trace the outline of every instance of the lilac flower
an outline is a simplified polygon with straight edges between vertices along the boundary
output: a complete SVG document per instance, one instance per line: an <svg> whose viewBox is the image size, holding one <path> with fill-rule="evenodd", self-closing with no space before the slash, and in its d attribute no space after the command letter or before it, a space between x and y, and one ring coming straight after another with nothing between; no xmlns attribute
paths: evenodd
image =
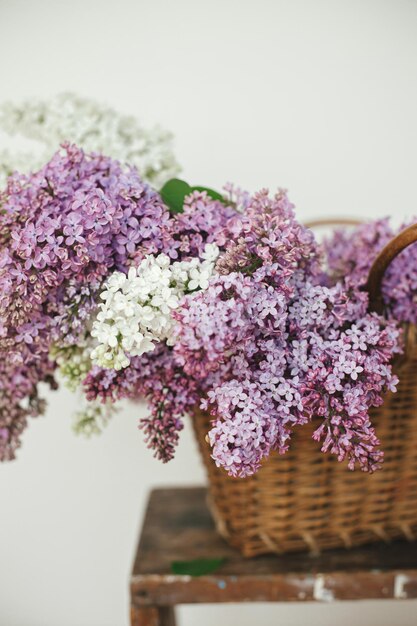
<svg viewBox="0 0 417 626"><path fill-rule="evenodd" d="M343 281L347 288L352 288L356 290L363 287L366 283L372 263L377 255L392 238L405 227L416 222L416 218L395 231L387 218L363 224L351 230L336 230L333 235L326 240L324 244L329 269L328 276L329 282ZM388 268L383 281L382 290L387 316L398 321L417 323L417 244L408 247L394 259Z"/></svg>
<svg viewBox="0 0 417 626"><path fill-rule="evenodd" d="M185 415L199 404L211 414L212 425L208 437L215 463L231 475L243 477L255 473L271 452L286 454L294 428L315 421L314 439L321 441L322 450L366 471L378 469L384 457L368 413L372 407L381 405L385 391L394 391L398 380L392 372L391 360L401 349L400 331L393 319L416 321L417 276L411 266L415 250L400 256L387 275L383 288L387 309L385 318L368 312L368 297L363 288L372 257L393 234L386 220L357 230L351 235L337 233L330 244L324 246L329 272L323 270L323 254L312 233L298 222L286 193L281 190L271 197L265 189L252 196L228 185L229 198L220 203L205 192L194 192L185 199L184 211L172 217L158 194L140 180L134 169L123 169L119 163L100 155L88 155L68 144L39 172L28 176L14 175L0 196L3 211L0 222L0 459L13 458L28 418L44 411L44 403L37 392L40 381L55 386L54 374L58 365L76 386L82 380L88 402L116 403L123 398L146 398L151 414L139 423L149 447L164 463L173 457ZM105 350L120 340L112 315L113 308L127 329L123 349L125 369L106 369L93 366L93 318L98 309L97 298L105 282L114 274L128 290L127 272L136 281L148 255L157 255L168 265L175 259L179 273L171 287L177 289L182 267L189 264L188 288L175 298L175 308L165 301L166 292L152 306L168 306L170 332L157 332L152 352L134 351L131 336L136 327L135 311L149 322L148 313L130 292L119 298L105 319L104 364L111 363ZM215 275L195 269L210 249L220 250Z"/></svg>
<svg viewBox="0 0 417 626"><path fill-rule="evenodd" d="M295 221L291 206L282 192L272 199L264 191L253 199L241 221L239 239L230 243L216 265L222 276L212 279L209 289L192 297L187 296L176 313L178 324L175 351L177 360L189 375L195 377L207 394L201 405L212 414L212 429L209 434L215 462L233 476L247 476L257 471L263 459L275 449L284 454L287 449L293 427L314 419L318 425L313 437L323 441L322 450L336 455L339 460L347 459L349 467L359 466L366 471L378 469L382 459L378 440L369 419L369 408L380 405L384 391L395 388L397 380L391 371L390 360L399 349L399 332L393 323L367 313L367 294L346 290L341 282L332 286L320 285L320 254L312 236Z"/></svg>
<svg viewBox="0 0 417 626"><path fill-rule="evenodd" d="M96 308L97 293L102 282L113 269L126 270L131 262L150 245L157 251L164 251L169 245L172 221L158 194L140 180L135 169L123 170L119 163L101 155L88 155L74 146L68 145L38 172L28 176L16 175L9 178L7 187L0 195L2 210L0 217L1 268L0 273L0 354L4 369L0 372L3 398L0 408L0 423L1 433L0 458L12 458L28 417L42 411L45 404L37 397L37 383L46 380L55 385L52 377L55 366L48 356L53 344L71 345L84 340L88 329L88 319ZM141 233L139 226L145 215L148 220L165 224L166 232L149 229ZM128 237L132 245L121 245L122 237ZM24 401L29 408L22 409Z"/></svg>
<svg viewBox="0 0 417 626"><path fill-rule="evenodd" d="M153 449L156 457L166 463L173 457L179 434L183 427L182 419L185 413L190 411L198 402L198 387L196 381L184 374L182 368L177 365L171 349L161 343L154 351L132 359L129 367L118 371L95 367L86 378L84 383L87 399L91 401L98 399L105 403L109 401L115 402L121 398L134 398L143 397L147 399L150 409L150 416L141 420L140 427L143 431L149 447Z"/></svg>

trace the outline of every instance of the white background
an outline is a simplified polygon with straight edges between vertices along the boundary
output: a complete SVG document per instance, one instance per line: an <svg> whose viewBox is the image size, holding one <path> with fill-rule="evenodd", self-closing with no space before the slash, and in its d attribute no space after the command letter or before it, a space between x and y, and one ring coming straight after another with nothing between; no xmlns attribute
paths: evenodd
<svg viewBox="0 0 417 626"><path fill-rule="evenodd" d="M414 0L346 1L186 1L16 1L0 0L0 98L43 97L68 89L104 101L126 112L135 113L147 126L157 121L176 133L176 153L183 166L183 176L191 182L218 187L230 179L251 190L265 186L286 186L299 209L300 218L340 215L372 216L394 214L403 217L417 212L416 160L417 130L417 4ZM78 401L64 390L52 396L47 416L30 423L18 461L0 467L0 626L127 626L127 580L147 492L155 485L203 483L204 475L189 431L185 432L175 461L167 466L159 465L143 445L135 423L144 409L132 406L123 411L101 438L91 441L78 440L70 431L70 416ZM416 601L319 605L185 607L180 613L182 624L241 623L325 626L330 624L415 625Z"/></svg>

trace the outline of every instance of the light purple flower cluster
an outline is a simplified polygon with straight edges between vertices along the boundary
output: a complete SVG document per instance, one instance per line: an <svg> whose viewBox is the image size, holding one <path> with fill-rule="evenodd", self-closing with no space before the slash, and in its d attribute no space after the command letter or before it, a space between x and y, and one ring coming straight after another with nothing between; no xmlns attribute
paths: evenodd
<svg viewBox="0 0 417 626"><path fill-rule="evenodd" d="M311 232L296 221L292 204L283 190L271 197L265 189L253 196L229 185L223 202L204 191L195 191L185 198L183 212L171 215L158 193L140 180L136 171L98 154L89 155L68 144L40 172L27 176L13 175L0 197L0 459L12 459L28 417L41 413L45 407L37 388L42 381L56 387L54 375L58 363L79 384L81 379L88 402L114 403L124 398L147 398L151 414L140 422L147 444L164 463L173 457L184 415L199 404L212 413L212 427L208 435L214 460L234 477L253 474L273 449L285 454L295 427L313 420L317 425L313 437L322 442L322 450L366 471L378 469L382 459L377 436L368 416L371 407L380 405L384 393L398 383L390 367L393 355L400 350L400 333L394 322L367 312L368 300L363 287L372 258L393 234L386 220L357 230L351 236L339 232L325 247L330 272L324 273L322 251ZM91 330L100 292L114 271L126 273L131 265L138 267L147 255L165 254L164 264L204 257L209 243L219 256L212 279L210 275L172 302L172 313L162 295L150 304L163 307L175 329L168 346L163 340L142 356L129 355L126 368L118 370L92 366L93 340ZM410 261L416 249L400 257L383 285L391 317L415 321L417 316L412 298L417 295L417 279ZM117 291L133 281L145 280L134 272L130 280L116 273ZM134 307L122 317L132 335L139 332L132 318ZM165 273L160 271L148 280L168 280ZM114 303L115 317L122 299L118 293ZM142 316L147 314L145 301L139 307ZM198 279L185 277L184 286ZM111 314L106 326L113 329Z"/></svg>
<svg viewBox="0 0 417 626"><path fill-rule="evenodd" d="M336 230L333 235L325 240L324 245L329 272L329 280L333 282L342 281L347 288L360 289L365 285L373 261L381 250L404 228L417 222L417 217L397 230L391 224L388 218L362 224L351 230ZM387 269L382 285L382 290L387 316L398 321L417 323L417 245L410 245L395 258Z"/></svg>
<svg viewBox="0 0 417 626"><path fill-rule="evenodd" d="M155 457L165 462L173 458L179 434L183 427L182 417L198 405L202 390L203 381L201 376L188 376L188 368L183 368L172 349L165 344L160 344L155 350L139 357L131 358L129 368L117 370L94 367L83 382L87 400L92 401L99 400L104 403L115 402L123 398L146 398L151 414L138 424L145 434L145 439L149 447L154 450ZM221 248L225 247L227 236L236 218L236 210L231 206L212 199L206 192L194 192L185 199L184 212L177 215L170 225L170 248L167 252L172 258L182 260L201 255L206 244L213 243Z"/></svg>
<svg viewBox="0 0 417 626"><path fill-rule="evenodd" d="M77 342L87 329L87 321L94 307L98 288L109 272L115 269L126 270L132 257L170 249L172 219L157 193L139 179L136 170L123 170L119 163L98 155L88 155L74 146L67 145L39 172L29 176L15 175L9 178L7 187L0 195L0 344L2 397L0 411L0 459L12 459L28 416L40 413L45 404L38 397L37 385L43 381L55 385L53 378L54 364L48 356L52 342L57 341L68 345Z"/></svg>
<svg viewBox="0 0 417 626"><path fill-rule="evenodd" d="M91 401L98 399L104 402L115 402L123 398L146 398L151 415L141 420L140 427L144 432L147 445L154 450L155 457L165 462L173 458L179 434L183 427L182 417L198 404L199 397L197 381L187 375L175 360L173 350L161 343L154 351L132 359L128 368L117 371L113 369L93 368L84 381L84 387L87 399Z"/></svg>
<svg viewBox="0 0 417 626"><path fill-rule="evenodd" d="M271 450L286 451L294 427L316 418L318 425L313 437L324 442L321 450L335 453L340 461L347 457L350 469L357 464L365 471L372 471L378 468L382 459L378 440L369 419L369 408L381 403L382 392L395 388L396 380L389 363L399 344L399 333L395 325L375 315L367 314L367 296L363 293L348 293L340 283L330 288L319 284L319 256L312 234L296 222L291 206L282 191L274 199L262 192L254 197L242 220L238 239L230 244L218 262L220 276L212 280L209 289L194 296L187 296L182 307L174 313L178 321L177 338L174 349L178 360L190 376L198 377L207 394L202 406L209 409L213 419L213 427L209 434L215 461L233 476L246 476L254 473Z"/></svg>
<svg viewBox="0 0 417 626"><path fill-rule="evenodd" d="M230 203L223 203L213 199L204 191L195 191L185 198L183 212L176 215L173 221L173 231L171 249L171 257L176 258L175 254L183 260L192 257L200 257L207 243L214 243L223 250L227 241L227 236L230 230L232 221L236 216L236 210Z"/></svg>
<svg viewBox="0 0 417 626"><path fill-rule="evenodd" d="M88 155L74 145L66 145L39 172L26 176L16 174L9 178L6 189L0 193L0 355L2 363L0 370L0 460L13 458L28 417L40 414L46 405L38 396L38 383L46 382L55 387L56 355L70 354L84 348L103 282L115 270L126 272L131 264L138 265L146 255L164 253L177 260L200 255L206 243L225 244L224 227L235 213L233 208L209 197L206 192L196 192L187 199L184 212L174 220L158 193L142 182L134 168L124 168L115 160L96 154ZM163 431L166 437L166 451L157 452L160 457L169 458L171 423L179 428L178 413L182 406L178 393L175 407L173 400L165 402L164 415L166 430L150 419L146 427L148 442L162 450ZM158 352L148 359L155 369L145 395L155 391L154 405L161 413L158 380L169 367ZM158 444L151 432L153 425L161 430ZM121 392L131 397L124 384Z"/></svg>

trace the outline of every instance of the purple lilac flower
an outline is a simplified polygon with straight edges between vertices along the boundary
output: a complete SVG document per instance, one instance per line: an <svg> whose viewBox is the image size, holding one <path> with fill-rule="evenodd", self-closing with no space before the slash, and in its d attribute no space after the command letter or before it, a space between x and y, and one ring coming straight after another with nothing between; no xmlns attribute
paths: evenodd
<svg viewBox="0 0 417 626"><path fill-rule="evenodd" d="M417 217L397 229L393 228L388 218L363 224L351 230L337 230L323 243L329 270L327 279L332 282L343 281L347 288L352 288L356 290L363 287L366 283L372 263L378 254L390 240L404 228L417 222ZM382 285L382 292L385 304L387 316L398 321L405 322L417 323L417 244L408 247L395 258L387 269Z"/></svg>
<svg viewBox="0 0 417 626"><path fill-rule="evenodd" d="M378 469L382 459L378 440L369 418L370 407L379 405L386 389L394 390L397 380L391 371L390 360L399 347L399 332L394 324L367 312L367 295L360 291L347 291L341 283L328 287L317 283L320 275L319 252L311 234L295 221L291 206L282 191L272 199L263 191L255 197L242 218L239 239L230 243L217 265L222 276L214 278L206 291L185 298L181 308L175 312L178 324L175 352L178 361L190 375L198 378L205 395L201 406L210 411L213 421L209 437L215 462L233 476L247 476L257 471L263 459L275 449L284 454L288 447L293 427L314 419L318 422L313 438L323 441L322 450L335 454L339 460L347 459L351 469L357 464L366 472Z"/></svg>
<svg viewBox="0 0 417 626"><path fill-rule="evenodd" d="M101 155L88 155L76 147L68 145L38 172L27 176L16 174L9 178L7 187L0 195L1 212L0 219L0 354L4 370L1 375L3 401L0 410L0 428L1 434L0 459L12 458L28 416L39 413L45 404L37 397L37 384L45 380L53 384L54 365L48 356L52 342L57 341L67 344L75 343L86 333L87 321L96 306L97 292L103 280L115 269L126 271L132 260L145 255L149 249L159 252L170 248L172 221L158 194L142 182L134 169L124 170L119 163ZM143 220L155 223L156 228L140 230Z"/></svg>
<svg viewBox="0 0 417 626"><path fill-rule="evenodd" d="M136 399L142 397L147 400L150 413L148 417L141 420L140 427L145 435L145 440L150 448L154 450L155 457L165 462L173 458L179 434L183 427L182 417L198 404L198 388L195 380L185 374L175 361L172 350L164 344L160 344L153 352L145 354L140 357L133 357L128 368L118 371L94 367L84 381L84 387L88 401L99 399L103 402L114 402L122 398Z"/></svg>
<svg viewBox="0 0 417 626"><path fill-rule="evenodd" d="M173 315L177 323L174 347L161 343L152 352L130 359L130 366L120 371L93 367L83 382L87 399L114 403L123 398L147 398L151 414L140 423L148 445L163 462L172 459L185 413L192 411L198 402L211 413L212 425L209 435L214 461L234 477L252 475L272 451L287 452L294 427L313 420L318 424L313 437L322 442L322 450L368 472L379 468L383 456L368 410L381 404L385 391L394 390L398 380L391 371L391 359L400 349L400 333L394 322L367 312L368 301L364 286L372 257L393 235L386 220L359 229L350 235L339 233L325 247L330 272L324 273L322 253L311 232L296 221L292 204L282 189L272 198L265 189L253 196L228 185L229 201L219 203L204 192L195 192L185 199L184 212L171 217L158 194L140 180L137 173L102 155L87 155L74 146L66 146L41 171L29 176L13 175L0 198L0 342L2 398L0 402L0 459L12 459L28 418L42 412L45 402L38 396L38 382L54 383L55 363L49 358L52 343L64 348L83 345L103 281L115 270L126 272L131 264L138 265L145 256L162 252L179 261L201 255L205 245L214 242L222 252L216 264L217 273L206 290L187 295ZM383 287L389 318L416 321L417 276L413 274L415 247L401 255L389 271Z"/></svg>
<svg viewBox="0 0 417 626"><path fill-rule="evenodd" d="M205 192L195 191L185 198L183 213L177 214L173 224L173 239L170 256L175 259L179 257L183 260L189 257L200 257L205 245L209 243L215 243L221 250L225 247L232 221L237 217L236 209L232 206L213 199Z"/></svg>

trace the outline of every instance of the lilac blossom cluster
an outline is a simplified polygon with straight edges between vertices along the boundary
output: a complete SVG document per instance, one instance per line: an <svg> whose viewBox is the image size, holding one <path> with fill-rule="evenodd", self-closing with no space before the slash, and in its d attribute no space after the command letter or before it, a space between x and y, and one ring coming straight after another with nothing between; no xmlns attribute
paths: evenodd
<svg viewBox="0 0 417 626"><path fill-rule="evenodd" d="M33 98L19 103L11 102L0 103L0 131L8 136L10 149L0 149L0 184L15 170L27 172L39 169L51 156L63 141L69 141L81 147L87 152L110 154L119 161L136 167L145 181L153 185L163 184L178 172L179 168L172 150L172 134L159 127L145 129L134 117L124 115L98 102L69 93L60 93L48 100L38 100ZM22 152L18 150L21 138L34 149L29 152Z"/></svg>
<svg viewBox="0 0 417 626"><path fill-rule="evenodd" d="M56 364L49 354L53 346L68 347L80 345L88 332L88 321L96 306L97 290L109 272L115 269L126 271L133 257L169 249L170 217L158 194L140 180L135 169L124 171L119 163L103 156L86 154L75 146L66 145L40 172L28 176L16 174L9 178L6 189L0 193L0 335L2 403L0 414L0 459L12 459L28 416L40 414L45 405L38 395L38 383L45 382L55 385L53 377Z"/></svg>
<svg viewBox="0 0 417 626"><path fill-rule="evenodd" d="M334 453L341 462L346 458L351 469L358 465L363 471L373 471L379 467L383 456L378 448L379 442L369 418L369 408L381 404L384 391L394 390L397 382L390 365L393 354L399 350L399 332L395 325L376 315L367 313L367 295L362 292L347 291L340 282L330 287L320 284L319 252L311 233L296 222L292 208L282 191L272 198L264 191L254 197L239 225L235 221L234 230L237 236L217 262L219 276L214 278L206 291L185 298L183 305L174 314L178 322L174 351L185 372L203 381L206 395L201 407L209 410L213 420L209 438L215 462L233 476L243 477L254 473L272 450L287 451L294 428L314 419L318 423L313 438L322 441L322 451Z"/></svg>
<svg viewBox="0 0 417 626"><path fill-rule="evenodd" d="M29 416L39 415L45 409L45 401L39 397L39 383L46 383L55 388L57 371L73 391L93 369L91 356L95 346L91 331L98 308L99 296L107 279L115 272L126 274L153 256L194 264L206 254L207 245L214 250L225 241L224 228L235 212L231 207L211 198L206 192L194 192L187 200L184 212L177 220L170 215L159 194L139 178L137 171L100 154L87 154L76 146L67 144L40 171L30 175L15 174L8 179L6 187L0 194L0 354L2 362L0 376L0 461L13 458ZM98 403L91 403L79 414L75 427L78 432L85 424L87 432L94 432L107 420L108 405L100 412ZM168 422L177 420L172 398L166 409ZM159 394L157 380L149 383L148 394ZM150 420L146 431L150 443L154 442ZM154 370L162 372L156 362L163 361L156 353ZM160 406L160 401L155 399L154 404Z"/></svg>
<svg viewBox="0 0 417 626"><path fill-rule="evenodd" d="M394 390L398 380L391 370L391 357L401 350L400 332L392 319L368 313L368 299L363 287L371 259L392 235L385 221L351 235L337 234L326 248L329 271L323 271L323 254L311 231L299 224L284 190L271 197L265 189L252 196L229 185L223 201L204 191L195 191L185 198L182 212L171 214L158 193L142 182L134 168L124 169L117 161L67 145L38 172L27 176L13 174L0 196L0 388L0 459L12 459L29 416L41 414L45 404L39 394L40 382L56 387L57 369L72 389L83 388L88 405L78 415L74 430L97 433L106 422L112 406L124 398L146 398L151 414L140 422L148 446L164 463L173 457L185 416L199 404L211 414L212 426L208 436L215 462L231 475L242 477L255 473L271 451L287 452L295 428L312 421L316 426L313 437L321 443L321 449L367 472L379 468L383 455L369 415L369 408L380 405L385 391ZM411 318L411 302L408 290L417 288L410 268L403 283L395 274L387 278L384 291L391 299L391 313L401 319ZM364 244L364 256L356 251L358 241Z"/></svg>
<svg viewBox="0 0 417 626"><path fill-rule="evenodd" d="M342 280L346 288L359 289L363 288L366 283L372 263L378 254L403 228L416 223L417 217L398 228L394 228L389 219L385 218L362 224L352 229L337 230L323 242L328 268L328 279L332 284ZM382 291L385 307L385 314L390 318L403 322L417 323L417 245L410 245L393 260L387 269L382 285Z"/></svg>
<svg viewBox="0 0 417 626"><path fill-rule="evenodd" d="M131 355L128 362L119 368L93 367L83 382L85 393L89 402L100 402L107 406L124 398L136 399L145 397L151 414L139 424L145 435L145 442L154 452L155 457L165 462L173 458L179 434L183 427L183 417L197 406L204 391L204 381L199 376L189 376L173 352L170 335L166 341L150 346L150 351L136 356ZM236 210L228 203L223 203L213 199L205 192L196 191L185 198L184 211L173 218L170 230L170 248L168 253L174 261L172 268L178 267L185 276L176 278L175 290L185 280L187 291L206 288L219 249L224 251L228 237L237 216ZM142 324L144 309L139 303L138 312L133 306L131 320L138 325ZM159 298L152 300L152 308L159 310L158 316L166 316L168 312L162 309L163 299ZM152 278L145 272L140 275L144 282L142 286L147 292L152 285ZM196 259L200 259L200 270L196 273L198 266L194 267ZM162 254L157 257L165 266L166 260ZM145 260L156 262L148 254ZM123 314L131 313L125 306ZM113 277L119 280L120 276L114 273ZM135 302L140 300L135 292ZM129 280L129 274L123 281Z"/></svg>
<svg viewBox="0 0 417 626"><path fill-rule="evenodd" d="M147 400L150 411L149 416L141 420L139 426L144 432L146 444L154 451L155 457L164 462L171 460L174 455L180 432L183 428L183 417L198 404L200 388L196 379L187 375L177 363L171 348L161 342L153 351L132 358L128 367L120 370L102 368L95 366L84 380L84 387L87 399L92 402L98 400L104 403L113 403L125 398L136 399L141 397Z"/></svg>

